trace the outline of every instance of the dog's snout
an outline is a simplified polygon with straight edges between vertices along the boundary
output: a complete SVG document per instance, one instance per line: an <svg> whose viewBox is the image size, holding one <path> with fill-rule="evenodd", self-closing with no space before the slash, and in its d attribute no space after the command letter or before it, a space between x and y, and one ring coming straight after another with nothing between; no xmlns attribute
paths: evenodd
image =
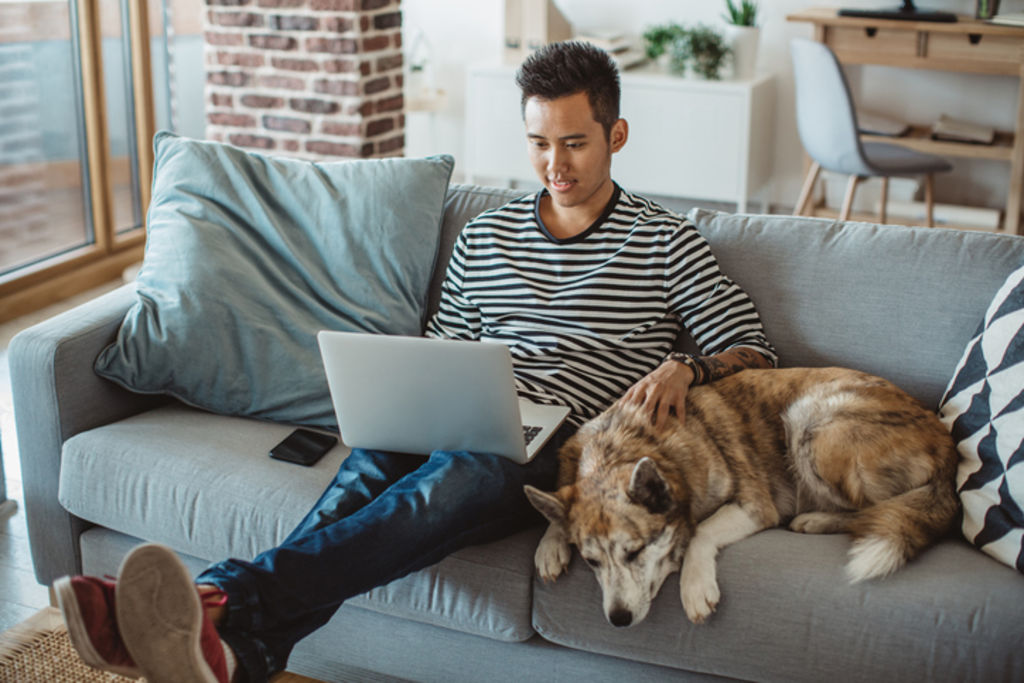
<svg viewBox="0 0 1024 683"><path fill-rule="evenodd" d="M627 627L633 622L633 615L628 609L621 607L615 607L608 616L608 618L611 624L617 627Z"/></svg>

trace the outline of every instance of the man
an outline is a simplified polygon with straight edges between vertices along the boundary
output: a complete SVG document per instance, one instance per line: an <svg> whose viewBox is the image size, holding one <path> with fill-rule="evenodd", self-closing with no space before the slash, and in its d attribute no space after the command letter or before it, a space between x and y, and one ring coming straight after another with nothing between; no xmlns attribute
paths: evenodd
<svg viewBox="0 0 1024 683"><path fill-rule="evenodd" d="M355 449L309 514L282 544L248 562L232 559L211 566L193 583L183 565L163 546L145 545L128 554L116 585L86 576L63 580L57 587L73 639L87 660L120 671L141 672L153 683L172 680L227 681L237 668L237 680L261 681L284 668L294 643L326 622L346 599L435 563L463 546L499 539L537 521L521 489L527 483L546 490L555 488L558 446L581 424L622 396L644 406L658 425L672 412L683 416L687 389L746 367L769 367L776 362L750 299L720 272L705 242L689 222L621 189L611 178L611 157L627 143L628 125L619 116L619 82L615 65L602 50L572 41L548 46L527 59L518 73L530 159L545 189L483 214L468 225L455 244L439 310L426 329L434 337L500 341L511 347L519 394L538 402L569 405L571 418L533 461L523 466L494 455L436 451L425 458ZM707 356L671 354L672 344L684 324Z"/></svg>

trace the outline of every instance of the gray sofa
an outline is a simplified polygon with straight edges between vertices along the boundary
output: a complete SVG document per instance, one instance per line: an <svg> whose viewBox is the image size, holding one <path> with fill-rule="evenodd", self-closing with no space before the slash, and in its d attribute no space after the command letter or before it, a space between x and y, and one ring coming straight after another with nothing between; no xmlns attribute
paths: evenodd
<svg viewBox="0 0 1024 683"><path fill-rule="evenodd" d="M850 587L842 576L848 538L768 530L723 551L720 556L721 607L706 625L694 626L684 618L675 579L667 581L644 624L616 630L602 616L598 587L589 569L576 555L567 576L547 586L534 577L532 558L541 527L493 544L462 550L439 564L347 602L327 626L297 646L289 669L327 680L513 681L544 680L987 681L1024 681L1024 578L953 535L889 579ZM132 394L93 374L93 360L112 338L134 295L130 285L23 332L12 343L9 353L31 545L38 579L45 584L66 573L114 574L125 551L143 539L166 543L182 553L194 571L226 555L249 557L283 538L317 497L345 454L340 446L312 469L271 461L265 453L290 430L289 426L211 414L164 399ZM934 408L992 296L1008 273L1024 261L1024 239L990 234L892 227L777 216L736 216L698 210L692 214L723 266L753 297L784 366L845 365L886 376ZM511 191L453 185L445 208L443 255L467 219L515 195ZM435 306L443 262L436 267L430 306Z"/></svg>

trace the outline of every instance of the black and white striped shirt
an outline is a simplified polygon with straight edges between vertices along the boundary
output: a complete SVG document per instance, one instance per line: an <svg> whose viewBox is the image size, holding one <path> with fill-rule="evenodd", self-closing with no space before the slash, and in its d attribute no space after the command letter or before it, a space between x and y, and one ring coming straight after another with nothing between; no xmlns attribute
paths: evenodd
<svg viewBox="0 0 1024 683"><path fill-rule="evenodd" d="M500 342L510 347L519 394L536 402L568 405L572 410L571 420L578 424L600 413L664 360L684 325L706 355L738 346L750 347L775 360L775 352L767 340L752 302L738 286L722 274L706 242L689 221L618 187L604 214L589 229L571 239L559 240L548 234L539 216L540 193L526 196L480 215L466 226L456 241L443 287L440 309L427 325L428 336Z"/></svg>

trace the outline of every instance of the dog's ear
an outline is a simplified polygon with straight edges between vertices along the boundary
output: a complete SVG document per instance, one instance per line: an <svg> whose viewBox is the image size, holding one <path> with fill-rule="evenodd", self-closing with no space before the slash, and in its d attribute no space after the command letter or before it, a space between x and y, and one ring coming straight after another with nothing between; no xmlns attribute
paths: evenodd
<svg viewBox="0 0 1024 683"><path fill-rule="evenodd" d="M524 485L524 490L531 504L552 524L564 526L566 522L566 508L563 502L556 494L544 492L530 485Z"/></svg>
<svg viewBox="0 0 1024 683"><path fill-rule="evenodd" d="M670 510L672 503L671 492L668 485L654 461L648 457L644 457L635 466L631 476L628 492L628 496L634 503L646 507L652 514L665 514Z"/></svg>

